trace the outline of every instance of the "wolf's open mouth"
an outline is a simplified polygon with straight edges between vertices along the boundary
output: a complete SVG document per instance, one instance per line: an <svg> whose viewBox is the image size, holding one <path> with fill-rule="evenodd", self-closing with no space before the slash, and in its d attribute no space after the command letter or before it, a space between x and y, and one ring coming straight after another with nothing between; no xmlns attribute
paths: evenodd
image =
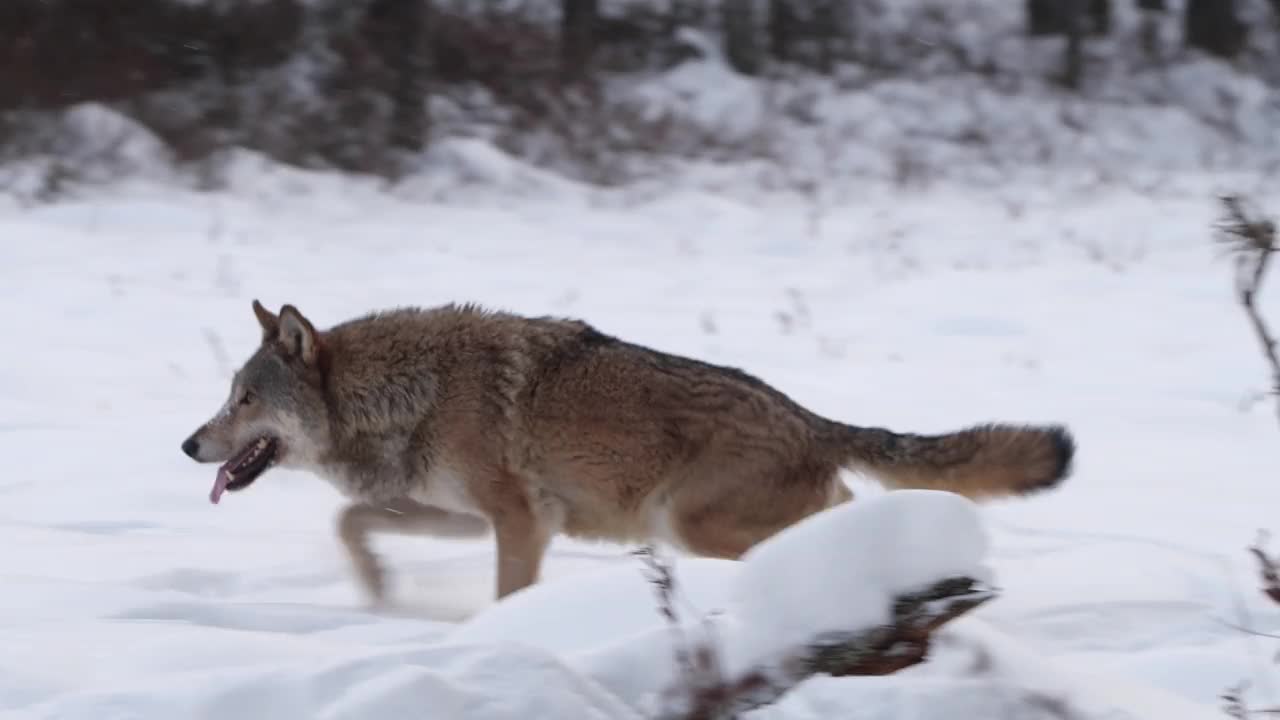
<svg viewBox="0 0 1280 720"><path fill-rule="evenodd" d="M224 491L237 491L246 488L259 476L276 462L279 444L275 437L263 436L253 441L219 468L215 482L210 494L210 502L217 504Z"/></svg>

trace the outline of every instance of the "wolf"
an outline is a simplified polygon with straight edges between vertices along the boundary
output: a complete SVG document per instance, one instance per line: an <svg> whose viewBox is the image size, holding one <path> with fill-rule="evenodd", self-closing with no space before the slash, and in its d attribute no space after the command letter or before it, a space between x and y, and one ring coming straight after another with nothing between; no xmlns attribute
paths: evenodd
<svg viewBox="0 0 1280 720"><path fill-rule="evenodd" d="M1053 488L1069 476L1076 445L1067 427L986 422L943 434L924 435L851 425L818 415L752 374L628 342L576 319L525 316L470 304L393 308L350 319L321 332L291 303L272 314L256 298L251 305L261 331L261 343L234 376L224 405L181 444L184 453L199 463L220 463L209 500L247 489L273 465L307 471L330 482L346 499L335 527L360 586L374 605L386 602L387 576L369 544L372 532L461 538L493 536L496 547L496 599L537 583L545 551L554 536L623 543L662 542L693 555L734 559L773 534L817 512L854 499L840 471L864 472L888 488L927 488L951 491L976 500L1025 495Z"/></svg>

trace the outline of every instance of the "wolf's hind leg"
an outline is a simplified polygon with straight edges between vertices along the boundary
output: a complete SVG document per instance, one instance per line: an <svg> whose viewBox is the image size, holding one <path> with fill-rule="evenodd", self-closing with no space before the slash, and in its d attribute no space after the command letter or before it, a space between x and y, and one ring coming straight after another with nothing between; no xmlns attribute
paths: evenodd
<svg viewBox="0 0 1280 720"><path fill-rule="evenodd" d="M751 467L725 468L688 484L672 496L669 521L679 540L687 550L697 555L737 560L751 548L782 530L828 507L850 501L853 493L837 478L836 469L819 463L798 463L792 466L773 466L757 461Z"/></svg>
<svg viewBox="0 0 1280 720"><path fill-rule="evenodd" d="M385 573L377 556L369 547L369 535L374 532L429 535L457 538L479 537L487 533L490 524L482 518L448 511L407 500L388 503L373 504L353 503L343 508L338 519L338 534L346 549L360 585L375 604L381 604L385 599Z"/></svg>

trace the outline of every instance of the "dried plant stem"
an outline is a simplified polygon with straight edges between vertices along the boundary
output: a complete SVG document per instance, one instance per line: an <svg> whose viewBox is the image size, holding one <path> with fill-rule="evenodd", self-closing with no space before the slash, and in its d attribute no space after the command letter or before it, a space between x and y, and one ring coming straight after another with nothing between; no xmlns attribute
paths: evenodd
<svg viewBox="0 0 1280 720"><path fill-rule="evenodd" d="M1272 378L1272 394L1277 397L1276 415L1280 418L1280 357L1277 353L1277 343L1257 306L1257 297L1266 279L1272 257L1277 250L1275 223L1268 219L1254 216L1245 207L1244 201L1239 196L1226 196L1221 198L1226 215L1218 227L1220 242L1226 244L1235 257L1237 265L1236 287L1239 301L1247 316L1271 370Z"/></svg>

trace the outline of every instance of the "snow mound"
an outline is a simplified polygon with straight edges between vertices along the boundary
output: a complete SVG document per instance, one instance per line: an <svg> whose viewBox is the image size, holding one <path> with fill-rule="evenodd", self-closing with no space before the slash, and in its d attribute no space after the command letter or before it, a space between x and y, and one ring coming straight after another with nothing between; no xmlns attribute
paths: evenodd
<svg viewBox="0 0 1280 720"><path fill-rule="evenodd" d="M668 562L678 582L682 608L700 617L722 611L751 626L752 656L765 655L805 642L825 632L857 629L887 622L894 595L923 589L938 580L959 576L984 578L990 573L980 564L989 546L974 503L956 494L931 490L902 490L847 504L814 515L757 545L739 562L707 558L669 558ZM513 642L567 655L595 649L618 638L663 626L651 586L638 559L636 563L533 585L474 615L448 636L450 643ZM544 613L560 613L579 604L588 596L594 609L572 613L572 624L544 622Z"/></svg>
<svg viewBox="0 0 1280 720"><path fill-rule="evenodd" d="M957 495L940 491L916 490L890 493L821 512L763 542L737 562L707 559L681 559L670 562L676 580L680 633L674 633L658 612L656 596L638 564L536 585L473 617L447 639L452 642L509 642L554 651L632 705L647 709L662 690L677 681L676 643L709 642L716 646L729 676L775 660L827 632L856 631L888 622L895 595L925 588L939 580L958 576L981 577L987 574L981 563L988 546L973 503ZM572 624L552 621L565 616L576 619Z"/></svg>
<svg viewBox="0 0 1280 720"><path fill-rule="evenodd" d="M962 576L980 579L988 574L981 564L989 545L973 503L957 494L927 490L903 490L833 508L786 529L748 552L732 595L743 629L743 650L749 657L767 658L828 632L848 631L888 623L894 596L920 590L942 579Z"/></svg>
<svg viewBox="0 0 1280 720"><path fill-rule="evenodd" d="M240 720L276 720L280 718L316 718L320 720L394 720L429 717L475 720L511 720L528 717L541 718L628 719L636 716L608 692L546 653L496 645L489 647L383 651L328 664L303 661L268 669L247 661L243 669L217 672L189 672L166 675L165 682L83 692L25 709L21 717L37 720L204 718L225 717Z"/></svg>
<svg viewBox="0 0 1280 720"><path fill-rule="evenodd" d="M476 643L511 642L566 655L608 644L616 639L651 630L662 622L656 611L654 591L638 562L544 582L512 595L474 615L446 637L449 642L471 644ZM728 600L727 591L742 565L732 561L706 558L671 558L671 564L680 582L680 594L693 607L704 612L725 608ZM569 614L572 623L540 621L544 614L558 608L572 608L580 604L583 596L590 597L593 607Z"/></svg>
<svg viewBox="0 0 1280 720"><path fill-rule="evenodd" d="M638 564L582 573L533 586L476 615L444 639L449 643L505 644L550 652L608 691L639 716L650 716L664 691L681 681L675 659L676 644L713 643L729 677L785 654L825 631L869 628L887 620L893 597L953 576L985 577L988 540L973 502L945 491L896 491L822 512L758 545L739 562L682 558L669 561L677 582L678 633L659 616L656 599ZM930 661L891 676L852 678L814 677L758 715L791 720L837 716L943 718L962 717L1059 718L1157 717L1187 719L1212 717L1212 712L1164 692L1074 672L1054 664L983 621L963 617L942 630Z"/></svg>

